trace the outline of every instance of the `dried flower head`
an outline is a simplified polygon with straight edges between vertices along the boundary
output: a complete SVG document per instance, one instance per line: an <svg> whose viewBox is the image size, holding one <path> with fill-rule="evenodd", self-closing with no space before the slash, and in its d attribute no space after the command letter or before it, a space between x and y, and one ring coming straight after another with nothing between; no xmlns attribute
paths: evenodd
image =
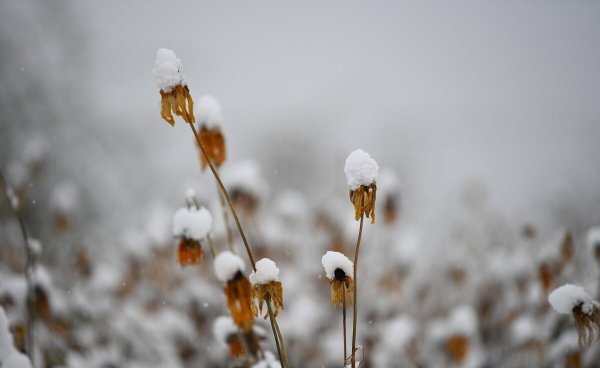
<svg viewBox="0 0 600 368"><path fill-rule="evenodd" d="M212 226L212 217L208 210L203 207L197 207L193 202L188 202L188 207L183 207L176 212L173 218L173 235L180 239L178 245L177 258L178 262L182 267L199 264L203 258L202 241L207 237Z"/></svg>
<svg viewBox="0 0 600 368"><path fill-rule="evenodd" d="M350 199L355 208L355 217L357 221L363 214L368 218L371 218L371 223L375 222L375 204L377 187L375 181L377 177L379 168L377 163L369 154L359 149L354 151L347 157L344 170L347 177L347 181L350 191Z"/></svg>
<svg viewBox="0 0 600 368"><path fill-rule="evenodd" d="M188 88L181 73L181 62L172 50L162 48L158 50L154 66L152 71L157 84L160 89L161 101L161 117L171 125L175 124L173 114L180 116L188 123L195 123L193 111L193 101Z"/></svg>
<svg viewBox="0 0 600 368"><path fill-rule="evenodd" d="M347 257L340 253L331 251L328 251L322 258L322 264L326 273L326 277L330 280L331 290L331 298L332 304L336 307L341 307L344 305L344 301L348 300L349 304L353 304L353 297L354 285L353 278L354 267L352 262Z"/></svg>
<svg viewBox="0 0 600 368"><path fill-rule="evenodd" d="M248 332L254 321L254 315L252 309L252 288L250 282L243 273L245 266L243 260L238 256L228 251L223 251L214 260L215 273L218 279L225 283L224 291L227 299L227 304L234 322L238 326Z"/></svg>
<svg viewBox="0 0 600 368"><path fill-rule="evenodd" d="M221 107L218 101L213 97L209 95L204 95L198 100L197 107L195 114L197 118L199 126L199 137L211 161L219 168L225 162L226 158L225 140L220 127L222 123L223 119ZM203 154L200 155L203 170L208 164Z"/></svg>
<svg viewBox="0 0 600 368"><path fill-rule="evenodd" d="M445 350L448 357L452 362L456 364L460 364L464 362L468 354L470 342L468 337L460 334L450 336L445 343Z"/></svg>
<svg viewBox="0 0 600 368"><path fill-rule="evenodd" d="M563 314L572 314L575 322L575 327L579 336L578 342L580 347L590 346L596 338L597 331L600 330L600 303L593 300L582 287L570 284L566 284L552 291L548 298L549 302L556 311Z"/></svg>
<svg viewBox="0 0 600 368"><path fill-rule="evenodd" d="M268 258L264 258L255 263L256 270L250 274L250 281L253 286L253 298L256 299L256 304L252 305L255 316L262 315L264 302L271 303L274 309L273 314L275 318L278 314L279 308L283 309L283 294L281 282L278 280L279 270L274 262ZM267 318L268 314L263 316Z"/></svg>

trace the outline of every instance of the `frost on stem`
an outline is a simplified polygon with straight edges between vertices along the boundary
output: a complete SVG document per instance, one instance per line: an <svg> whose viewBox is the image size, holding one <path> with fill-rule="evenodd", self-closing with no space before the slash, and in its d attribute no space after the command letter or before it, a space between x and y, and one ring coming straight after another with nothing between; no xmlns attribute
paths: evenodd
<svg viewBox="0 0 600 368"><path fill-rule="evenodd" d="M354 266L351 260L339 252L329 251L322 257L322 263L327 277L330 281L331 289L331 298L332 304L336 307L343 307L345 298L351 305L353 302L353 291L354 287L353 278Z"/></svg>
<svg viewBox="0 0 600 368"><path fill-rule="evenodd" d="M600 305L597 301L593 300L583 287L570 284L566 284L550 292L548 299L549 302L558 313L567 314L572 314L575 322L575 327L579 336L578 342L580 347L589 347L596 338L596 334L600 327Z"/></svg>
<svg viewBox="0 0 600 368"><path fill-rule="evenodd" d="M218 254L214 261L215 274L219 280L225 284L224 290L230 312L235 324L247 332L254 322L254 316L251 305L252 301L252 291L251 284L243 273L245 265L242 259L238 256L228 251L225 251Z"/></svg>
<svg viewBox="0 0 600 368"><path fill-rule="evenodd" d="M160 88L161 102L161 117L171 125L175 124L173 114L180 116L188 123L195 123L193 111L193 101L187 85L181 72L181 62L172 50L162 48L157 51L155 63L152 72L158 87Z"/></svg>
<svg viewBox="0 0 600 368"><path fill-rule="evenodd" d="M367 153L361 149L357 149L346 158L344 170L347 178L347 184L350 190L350 199L355 208L355 219L358 220L363 213L367 218L371 218L371 223L375 222L375 204L377 187L375 181L378 174L379 167L376 161Z"/></svg>
<svg viewBox="0 0 600 368"><path fill-rule="evenodd" d="M223 119L221 107L218 101L213 97L209 95L203 95L198 101L196 105L195 115L198 121L199 128L198 131L199 138L202 143L209 158L218 168L225 162L226 158L225 140L221 130L221 126ZM208 164L204 155L200 153L202 168L204 170Z"/></svg>
<svg viewBox="0 0 600 368"><path fill-rule="evenodd" d="M185 207L180 209L174 214L173 221L173 235L180 239L178 249L178 263L182 266L194 265L199 264L203 257L203 251L200 243L207 237L212 227L213 220L211 215L208 210L203 207L198 208L192 205L189 209Z"/></svg>
<svg viewBox="0 0 600 368"><path fill-rule="evenodd" d="M258 309L254 303L252 306L255 317L263 314L263 306L265 301L272 303L274 310L273 316L276 317L278 314L279 308L283 309L283 298L282 285L279 279L279 269L274 261L267 258L264 258L255 263L256 271L253 271L250 275L250 281L252 284L253 298L257 300ZM269 316L265 313L265 319Z"/></svg>

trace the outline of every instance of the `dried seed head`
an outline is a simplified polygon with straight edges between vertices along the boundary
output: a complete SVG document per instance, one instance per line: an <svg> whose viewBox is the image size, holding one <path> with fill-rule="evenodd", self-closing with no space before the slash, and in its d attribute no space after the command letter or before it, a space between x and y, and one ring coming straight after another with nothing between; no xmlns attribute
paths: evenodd
<svg viewBox="0 0 600 368"><path fill-rule="evenodd" d="M340 281L336 278L330 281L331 291L331 300L332 304L336 307L342 307L346 300L351 306L353 303L353 298L354 284L352 278L345 276Z"/></svg>
<svg viewBox="0 0 600 368"><path fill-rule="evenodd" d="M579 336L578 342L580 347L582 348L591 346L595 339L600 338L600 335L596 336L600 331L600 304L595 301L588 301L575 306L572 311L575 323L575 327Z"/></svg>
<svg viewBox="0 0 600 368"><path fill-rule="evenodd" d="M245 277L241 271L238 271L234 278L228 281L227 282L224 290L231 316L236 325L246 331L250 329L254 321L254 315L252 309L252 288L249 280Z"/></svg>
<svg viewBox="0 0 600 368"><path fill-rule="evenodd" d="M453 335L447 339L445 345L445 349L449 359L454 363L459 364L464 362L468 354L470 342L467 336L461 335Z"/></svg>
<svg viewBox="0 0 600 368"><path fill-rule="evenodd" d="M181 238L179 243L177 255L178 262L182 268L183 267L194 265L198 265L202 261L203 257L203 251L200 242L196 240L184 237Z"/></svg>
<svg viewBox="0 0 600 368"><path fill-rule="evenodd" d="M354 190L350 190L350 199L354 206L355 210L355 219L358 221L363 213L367 218L371 218L371 223L375 223L375 210L376 194L377 188L374 182L367 186L361 186Z"/></svg>
<svg viewBox="0 0 600 368"><path fill-rule="evenodd" d="M178 85L169 92L160 91L161 97L161 115L163 119L173 126L175 123L173 113L178 116L182 117L187 123L194 123L195 119L193 113L193 100L189 92L189 89L187 85Z"/></svg>
<svg viewBox="0 0 600 368"><path fill-rule="evenodd" d="M256 299L256 304L252 303L253 312L256 317L263 315L263 306L265 302L269 303L270 302L274 310L273 313L274 317L277 317L279 308L283 309L283 294L281 281L272 281L266 284L257 284L253 286L253 298ZM264 317L265 319L269 316L265 313Z"/></svg>
<svg viewBox="0 0 600 368"><path fill-rule="evenodd" d="M199 131L199 138L202 143L209 158L218 168L225 162L226 158L225 139L219 127L207 128L206 126L202 125ZM200 152L201 165L203 171L208 165L205 156Z"/></svg>

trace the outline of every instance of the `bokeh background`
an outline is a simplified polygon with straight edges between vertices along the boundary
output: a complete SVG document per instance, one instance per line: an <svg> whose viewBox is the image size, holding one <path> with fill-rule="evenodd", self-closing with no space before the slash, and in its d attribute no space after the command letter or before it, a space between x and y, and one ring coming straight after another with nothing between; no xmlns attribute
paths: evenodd
<svg viewBox="0 0 600 368"><path fill-rule="evenodd" d="M344 159L353 149L363 148L399 180L391 192L397 203L395 220L366 226L360 274L364 274L359 342L365 346L368 366L564 366L579 356L579 366L591 366L599 360L597 348L579 350L570 318L560 316L547 307L546 292L565 282L582 284L597 298L600 284L591 228L600 224L600 42L600 4L589 1L430 1L239 2L77 1L44 2L0 0L0 170L18 193L28 232L44 245L37 264L50 311L39 315L36 331L38 366L100 367L115 366L224 366L237 364L212 334L212 319L227 312L208 254L199 270L180 270L174 260L175 242L170 231L172 213L184 204L186 190L191 187L219 220L220 209L213 177L200 171L194 139L182 121L173 128L160 119L160 97L151 73L157 48L166 47L176 51L194 98L210 93L222 103L228 158L224 171L236 172L236 163L251 159L260 169L252 173L262 180L259 208L244 217L258 252L279 262L287 305L280 318L295 366L341 366L341 316L330 304L319 257L330 248L352 255L355 229L343 171ZM23 321L23 252L16 223L4 201L0 206L0 298L17 337ZM465 355L458 361L448 346L455 328L468 337ZM223 225L217 221L214 232L220 247L224 241ZM271 335L265 335L264 349L274 351Z"/></svg>

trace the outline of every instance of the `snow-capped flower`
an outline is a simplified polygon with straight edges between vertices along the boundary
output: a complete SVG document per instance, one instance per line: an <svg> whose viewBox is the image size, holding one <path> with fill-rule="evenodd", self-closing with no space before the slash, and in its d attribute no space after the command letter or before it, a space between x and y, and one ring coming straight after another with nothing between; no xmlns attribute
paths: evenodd
<svg viewBox="0 0 600 368"><path fill-rule="evenodd" d="M348 184L350 191L350 199L355 208L355 220L360 219L363 214L370 218L373 224L375 220L375 204L377 187L375 181L377 177L379 168L377 162L367 153L361 149L357 149L348 156L345 162L344 170L346 174Z"/></svg>
<svg viewBox="0 0 600 368"><path fill-rule="evenodd" d="M181 266L196 265L203 259L203 251L201 246L201 242L208 237L213 221L212 216L206 208L191 206L189 208L185 207L178 210L173 217L173 235L180 239L178 247L178 262Z"/></svg>
<svg viewBox="0 0 600 368"><path fill-rule="evenodd" d="M548 298L549 302L556 311L563 314L572 314L575 321L575 327L579 336L579 347L590 346L595 338L596 330L600 329L600 304L592 299L590 295L582 287L570 284L566 284L550 292Z"/></svg>
<svg viewBox="0 0 600 368"><path fill-rule="evenodd" d="M250 274L250 281L253 285L253 297L257 300L258 308L253 304L255 316L261 315L263 311L263 305L265 301L268 303L272 303L274 310L273 314L275 318L278 314L279 308L283 308L283 304L282 285L279 281L279 268L277 267L275 262L267 258L264 258L255 263L256 270Z"/></svg>
<svg viewBox="0 0 600 368"><path fill-rule="evenodd" d="M330 281L331 289L331 296L332 304L337 307L340 307L344 305L346 298L351 305L353 302L353 280L354 264L345 256L339 252L329 251L322 257L322 263L327 277Z"/></svg>
<svg viewBox="0 0 600 368"><path fill-rule="evenodd" d="M238 256L228 251L225 251L218 254L215 258L214 263L215 273L218 279L226 284L224 290L231 315L236 325L243 329L244 331L248 331L252 325L254 320L254 315L252 309L252 288L250 283L243 273L245 265L242 259Z"/></svg>
<svg viewBox="0 0 600 368"><path fill-rule="evenodd" d="M181 72L181 62L172 50L162 48L157 51L155 63L152 72L161 94L161 117L171 125L175 124L173 114L180 116L188 123L195 123L193 111L193 101L187 85Z"/></svg>

